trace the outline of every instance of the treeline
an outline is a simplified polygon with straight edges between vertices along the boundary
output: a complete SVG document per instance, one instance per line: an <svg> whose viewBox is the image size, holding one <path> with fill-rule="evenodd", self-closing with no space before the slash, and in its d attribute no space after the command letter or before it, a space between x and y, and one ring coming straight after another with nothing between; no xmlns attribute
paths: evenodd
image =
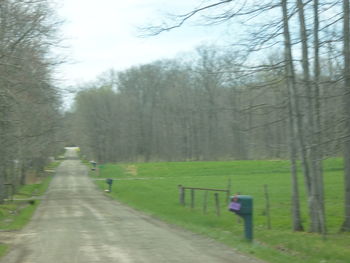
<svg viewBox="0 0 350 263"><path fill-rule="evenodd" d="M291 162L293 231L304 230L300 208L297 160L301 163L307 198L308 213L310 220L309 231L327 234L325 217L324 188L322 162L325 157L344 154L345 212L342 230L350 232L350 49L349 0L321 2L300 0L290 1L286 0L242 1L203 1L198 7L179 15L173 15L156 25L146 28L146 34L159 34L182 26L190 20L206 25L230 22L234 31L232 49L226 50L214 47L200 47L195 55L189 54L180 59L157 62L132 68L123 72L111 72L77 94L74 111L67 116L67 123L75 127L74 137L86 155L101 162L118 161L251 159L290 157Z"/></svg>
<svg viewBox="0 0 350 263"><path fill-rule="evenodd" d="M193 53L187 55L191 60L186 59L164 60L131 68L122 72L111 71L105 74L95 83L91 83L77 94L72 113L68 114L75 131L74 142L78 143L84 153L100 162L157 161L183 161L249 159L285 159L289 157L288 146L288 112L286 84L282 68L272 66L279 63L277 55L264 65L271 67L267 72L259 71L246 75L247 71L236 66L239 58L232 55L232 51L213 46L202 46ZM340 108L342 89L331 77L336 71L323 76L322 95L322 141L325 155L334 156L341 153L340 135L342 114Z"/></svg>
<svg viewBox="0 0 350 263"><path fill-rule="evenodd" d="M0 4L0 202L7 196L7 183L16 186L25 183L28 171L41 171L48 161L48 157L54 155L58 152L58 142L57 135L58 125L63 116L59 111L60 101L57 89L53 84L53 68L58 61L50 55L51 47L58 43L56 36L58 25L53 10L48 1L44 0L29 1L21 0L2 0Z"/></svg>

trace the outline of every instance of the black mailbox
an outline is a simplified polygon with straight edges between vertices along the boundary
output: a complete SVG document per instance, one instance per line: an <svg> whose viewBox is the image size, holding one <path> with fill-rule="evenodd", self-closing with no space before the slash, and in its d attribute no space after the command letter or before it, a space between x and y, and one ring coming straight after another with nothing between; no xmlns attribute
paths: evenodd
<svg viewBox="0 0 350 263"><path fill-rule="evenodd" d="M106 178L106 183L110 185L114 184L113 183L113 179L108 178L107 180Z"/></svg>
<svg viewBox="0 0 350 263"><path fill-rule="evenodd" d="M240 203L240 209L237 213L237 214L244 215L251 215L253 212L253 199L251 196L243 195L238 195L238 201L236 202Z"/></svg>
<svg viewBox="0 0 350 263"><path fill-rule="evenodd" d="M91 170L94 171L96 170L96 165L98 164L94 161L90 161L91 165L93 166Z"/></svg>

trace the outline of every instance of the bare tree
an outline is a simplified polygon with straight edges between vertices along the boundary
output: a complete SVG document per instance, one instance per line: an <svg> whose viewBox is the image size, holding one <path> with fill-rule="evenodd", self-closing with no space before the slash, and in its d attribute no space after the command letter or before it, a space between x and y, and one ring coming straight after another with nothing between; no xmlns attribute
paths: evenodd
<svg viewBox="0 0 350 263"><path fill-rule="evenodd" d="M344 175L345 197L345 218L340 231L350 231L350 141L349 137L350 133L350 103L349 105L350 97L350 23L350 9L349 0L343 0L343 45L344 67L344 102L343 100L345 119L345 128L347 137L344 144Z"/></svg>
<svg viewBox="0 0 350 263"><path fill-rule="evenodd" d="M51 46L58 42L55 34L58 25L53 15L53 11L46 0L30 1L3 0L0 7L0 92L3 103L0 111L6 118L2 119L0 126L0 138L2 145L0 165L0 193L1 201L4 197L5 191L1 188L4 182L16 184L25 182L25 176L28 169L41 170L47 161L47 156L56 154L58 144L55 134L58 129L60 116L59 109L59 95L53 83L51 75L53 67L56 61L52 60L49 55Z"/></svg>
<svg viewBox="0 0 350 263"><path fill-rule="evenodd" d="M289 17L287 4L287 0L282 0L281 3L283 17L284 33L284 43L285 65L286 82L287 86L288 96L288 118L290 134L289 141L290 154L291 164L292 186L292 208L293 230L296 231L302 231L303 229L301 218L300 208L299 193L298 183L297 168L297 145L298 137L303 138L299 136L301 129L300 125L301 125L299 109L299 104L296 98L296 87L295 72L293 63L292 50L292 46L289 27ZM303 140L299 140L300 145L303 145Z"/></svg>

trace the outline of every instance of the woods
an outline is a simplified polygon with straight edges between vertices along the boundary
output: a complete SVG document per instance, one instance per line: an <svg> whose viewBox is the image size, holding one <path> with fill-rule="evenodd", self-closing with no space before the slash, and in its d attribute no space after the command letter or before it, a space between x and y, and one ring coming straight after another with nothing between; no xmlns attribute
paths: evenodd
<svg viewBox="0 0 350 263"><path fill-rule="evenodd" d="M84 125L75 125L78 129L82 128L85 132L77 132L75 138L81 146L83 152L97 158L100 162L166 160L174 161L181 160L250 159L263 157L280 158L286 155L283 149L284 141L283 114L271 111L270 106L274 106L284 99L279 91L271 91L269 86L263 91L233 85L227 74L216 72L220 65L214 65L225 61L218 61L213 57L204 57L198 56L198 62L194 66L175 61L161 61L151 64L133 68L129 70L115 74L116 79L108 81L102 81L101 88L96 83L94 88L81 91L76 98L75 111L70 121ZM116 83L118 91L113 90L109 83ZM270 132L276 134L275 138L270 137ZM214 51L209 48L208 53ZM90 135L82 137L84 133Z"/></svg>
<svg viewBox="0 0 350 263"><path fill-rule="evenodd" d="M50 52L51 48L59 43L56 34L58 23L55 19L53 10L47 0L25 1L2 0L0 4L0 146L0 202L7 197L7 190L4 184L10 184L16 187L26 182L26 176L29 172L34 173L42 170L48 161L48 157L57 154L61 146L58 139L58 129L62 116L60 112L60 99L58 90L53 83L53 69L58 62Z"/></svg>

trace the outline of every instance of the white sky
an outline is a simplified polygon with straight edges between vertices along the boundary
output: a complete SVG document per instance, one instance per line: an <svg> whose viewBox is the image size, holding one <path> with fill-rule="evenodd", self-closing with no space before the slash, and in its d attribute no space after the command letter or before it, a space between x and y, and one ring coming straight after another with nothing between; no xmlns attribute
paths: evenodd
<svg viewBox="0 0 350 263"><path fill-rule="evenodd" d="M183 13L190 10L201 2L201 0L178 0L174 1L166 0L88 0L61 0L59 3L60 7L57 11L60 18L65 20L61 33L66 40L62 43L67 47L62 52L68 56L68 63L60 66L58 78L62 79L61 84L65 87L72 86L93 80L102 73L110 69L123 70L132 66L150 62L163 58L171 58L181 52L191 51L197 46L203 43L215 43L222 39L225 30L218 27L205 27L186 26L161 35L156 37L144 38L139 38L137 28L154 22L160 22L166 13Z"/></svg>

